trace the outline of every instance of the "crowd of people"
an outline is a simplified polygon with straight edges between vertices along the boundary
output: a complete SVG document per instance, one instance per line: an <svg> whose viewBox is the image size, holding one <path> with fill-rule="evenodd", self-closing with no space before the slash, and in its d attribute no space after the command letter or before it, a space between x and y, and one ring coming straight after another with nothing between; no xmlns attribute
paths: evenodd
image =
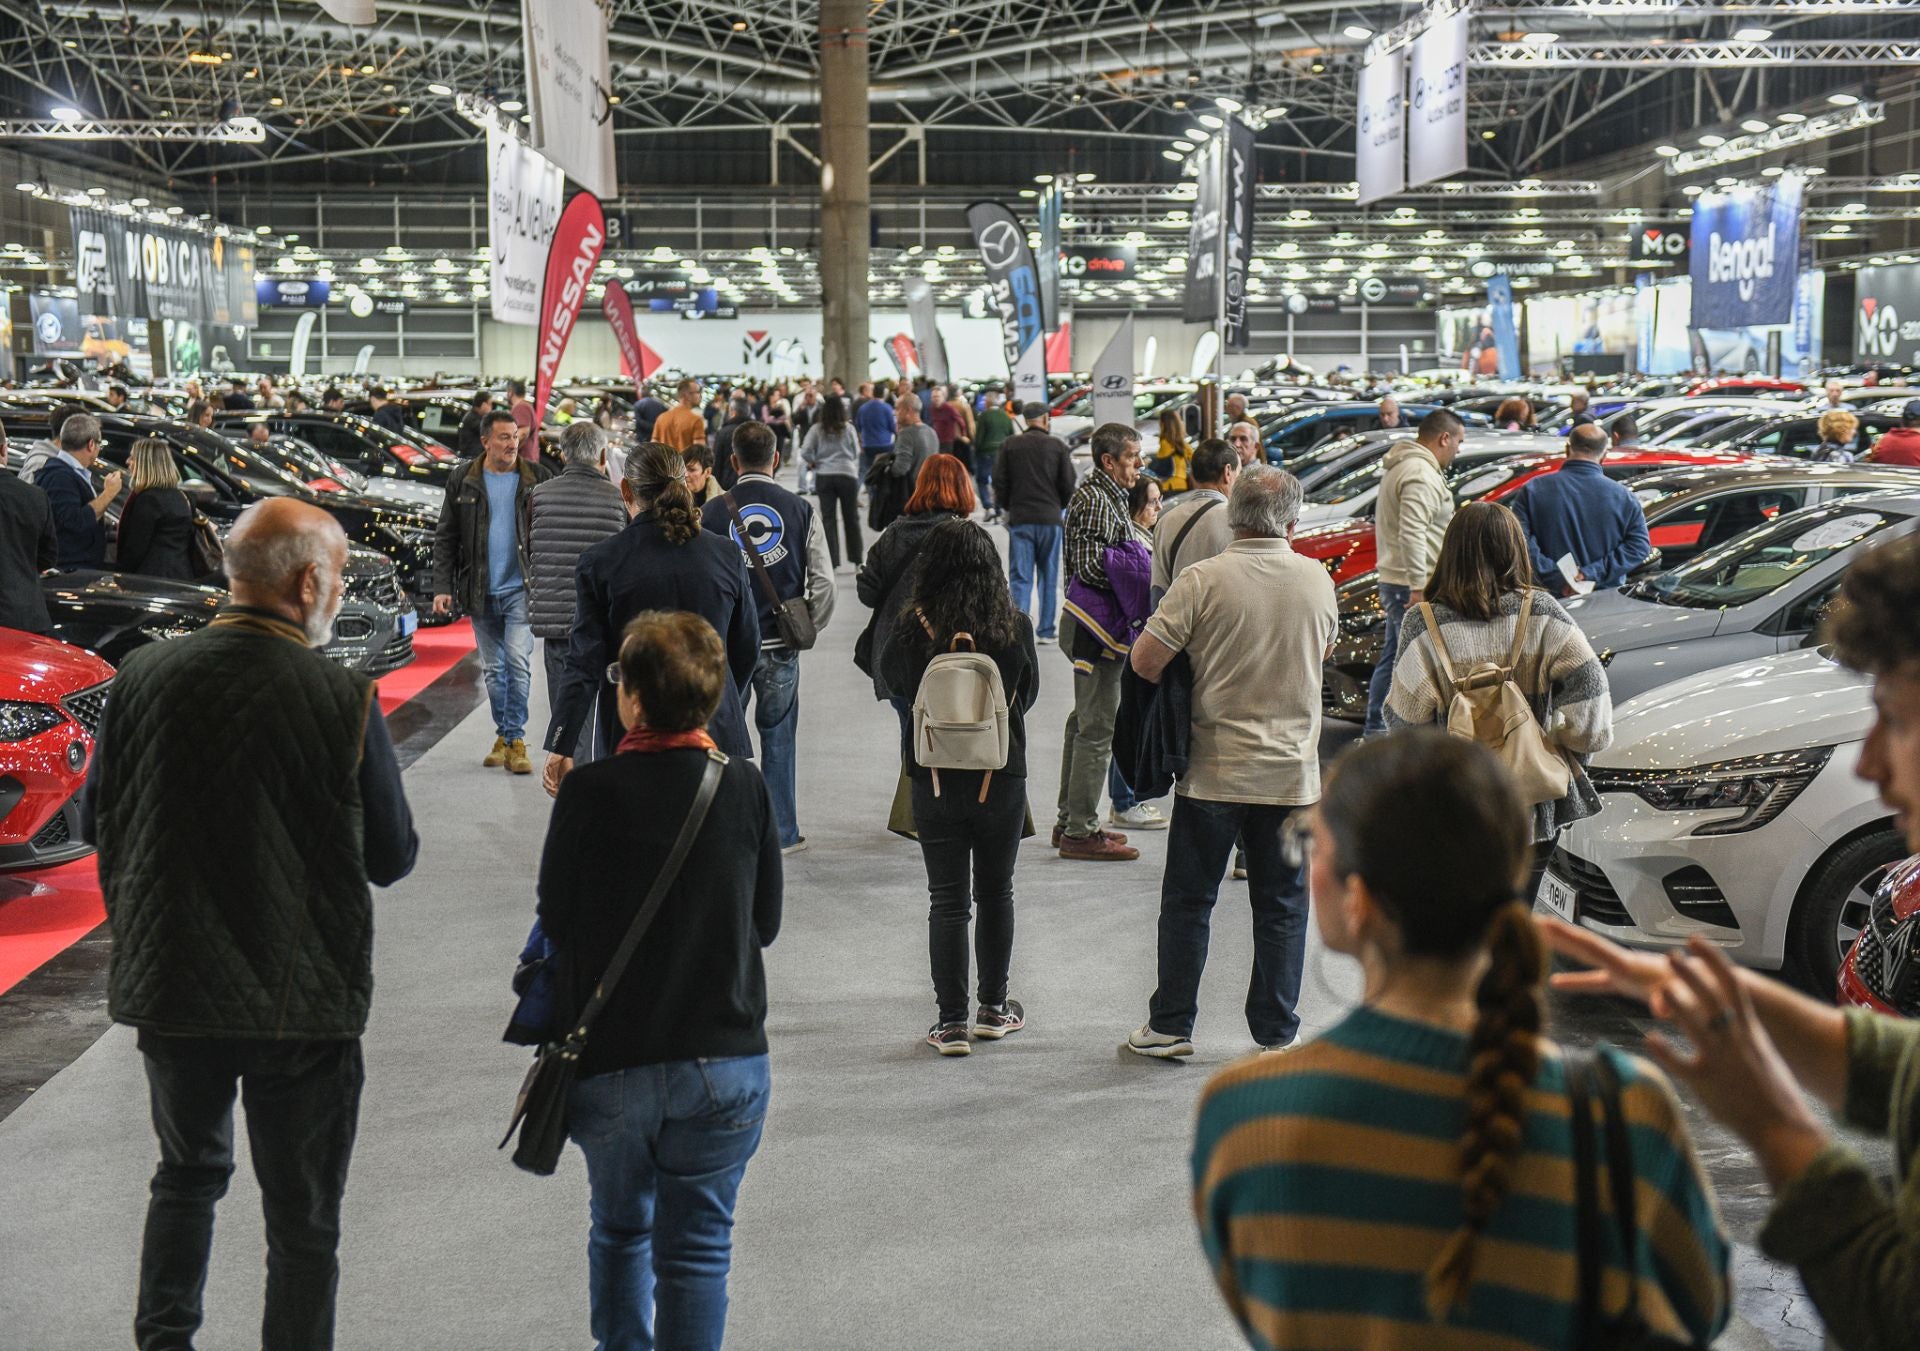
<svg viewBox="0 0 1920 1351"><path fill-rule="evenodd" d="M1531 886L1559 829L1600 808L1583 765L1612 735L1605 670L1559 601L1622 576L1646 541L1599 467L1607 438L1576 425L1564 467L1505 504L1455 506L1444 477L1464 431L1452 413L1430 413L1388 451L1377 519L1387 637L1362 743L1322 773L1321 668L1339 622L1327 571L1291 548L1303 494L1231 404L1219 440L1167 427L1152 458L1131 425L1097 426L1083 477L1039 404L975 412L946 391L812 390L768 406L714 406L690 380L622 447L586 418L564 428L558 475L523 457L524 429L510 409L478 414L476 453L450 483L439 529L437 605L472 615L495 738L482 763L526 775L532 637L544 640L549 702L542 781L556 799L538 869L537 927L522 973L554 1006L537 1034L557 1041L590 995L607 997L565 1102L591 1180L591 1329L602 1348L721 1346L735 1197L771 1117L763 950L781 931L784 857L806 847L796 789L802 655L834 617L841 569L870 613L853 659L899 722L899 779L890 828L917 841L928 880L929 1049L951 1059L1028 1027L1013 960L1021 840L1037 834L1028 725L1042 687L1070 685L1049 846L1069 863L1135 863L1126 830L1167 829L1152 998L1123 1047L1153 1061L1192 1056L1213 908L1230 875L1247 879L1254 947L1244 1018L1254 1049L1206 1086L1191 1158L1195 1217L1226 1304L1256 1347L1581 1347L1603 1321L1624 1345L1706 1345L1729 1317L1729 1244L1669 1075L1754 1148L1776 1197L1761 1246L1798 1268L1831 1331L1851 1351L1911 1346L1920 1304L1920 1032L1825 1006L1732 966L1705 943L1653 957L1530 915ZM142 1347L187 1346L198 1324L213 1206L233 1168L230 1116L236 1084L246 1093L269 1234L266 1343L280 1349L330 1346L340 1202L361 1081L359 1045L371 988L369 888L404 877L418 850L393 752L370 682L317 656L340 600L345 538L324 512L285 500L249 509L228 541L233 602L204 634L137 652L121 670L86 794L114 938L110 1012L140 1029L162 1158L153 1183L135 1326ZM1878 548L1850 574L1831 634L1839 659L1877 676L1877 721L1861 762L1920 847L1920 543ZM1542 999L1549 948L1583 964L1556 985L1641 999L1689 1041L1582 1053L1549 1038ZM1363 970L1361 1005L1322 1037L1297 1041L1308 923ZM1804 1092L1896 1142L1901 1194L1890 1198L1806 1105ZM207 743L274 747L240 786L203 773ZM140 716L189 683L224 725ZM216 813L243 844L214 856L181 844ZM1491 734L1472 710L1509 691L1528 716ZM790 451L819 505L779 480ZM699 828L683 866L667 862L689 816ZM636 960L609 992L601 977L628 947Z"/></svg>

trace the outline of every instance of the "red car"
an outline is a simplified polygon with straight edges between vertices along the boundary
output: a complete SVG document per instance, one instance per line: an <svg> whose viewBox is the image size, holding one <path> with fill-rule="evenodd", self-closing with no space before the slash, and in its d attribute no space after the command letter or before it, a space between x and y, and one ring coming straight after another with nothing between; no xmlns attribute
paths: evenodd
<svg viewBox="0 0 1920 1351"><path fill-rule="evenodd" d="M1771 394L1792 395L1805 394L1806 386L1800 382L1764 376L1743 375L1718 377L1703 380L1686 390L1686 397L1698 397L1711 395L1728 396L1755 396L1764 397Z"/></svg>
<svg viewBox="0 0 1920 1351"><path fill-rule="evenodd" d="M79 837L75 798L84 782L114 669L97 655L60 641L0 628L0 868L39 867L68 861L92 851Z"/></svg>
<svg viewBox="0 0 1920 1351"><path fill-rule="evenodd" d="M1838 1001L1896 1016L1920 1016L1920 855L1894 866L1885 874L1870 903L1867 919L1843 962L1838 975Z"/></svg>
<svg viewBox="0 0 1920 1351"><path fill-rule="evenodd" d="M1378 561L1372 519L1354 519L1298 531L1293 542L1294 551L1323 561L1337 584L1375 569ZM1527 481L1558 469L1565 461L1560 455L1524 455L1477 467L1455 481L1455 493L1461 502L1480 500L1499 501L1518 491ZM1615 480L1630 479L1661 469L1694 468L1743 463L1752 457L1735 453L1649 450L1610 454L1603 462L1603 471ZM1657 548L1663 542L1656 532L1652 541Z"/></svg>

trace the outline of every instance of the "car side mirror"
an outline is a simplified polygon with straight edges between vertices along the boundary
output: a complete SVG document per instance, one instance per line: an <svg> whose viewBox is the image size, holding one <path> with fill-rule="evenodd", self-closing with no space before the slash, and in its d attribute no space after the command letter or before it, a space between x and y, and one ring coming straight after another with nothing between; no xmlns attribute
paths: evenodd
<svg viewBox="0 0 1920 1351"><path fill-rule="evenodd" d="M1646 559L1630 571L1629 576L1635 578L1649 576L1664 570L1664 561L1662 552L1660 548L1654 547Z"/></svg>

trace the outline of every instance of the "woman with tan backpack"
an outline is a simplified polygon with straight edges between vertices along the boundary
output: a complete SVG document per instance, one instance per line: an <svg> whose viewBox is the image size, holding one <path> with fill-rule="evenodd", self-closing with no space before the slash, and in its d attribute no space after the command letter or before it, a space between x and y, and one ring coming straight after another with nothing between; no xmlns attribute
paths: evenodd
<svg viewBox="0 0 1920 1351"><path fill-rule="evenodd" d="M1447 530L1424 604L1407 610L1386 710L1388 728L1436 724L1488 746L1506 764L1531 811L1535 854L1531 878L1536 887L1560 828L1599 811L1601 805L1584 772L1585 758L1606 748L1612 738L1611 697L1604 669L1580 630L1557 600L1534 584L1526 538L1513 512L1498 503L1472 503L1455 514Z"/></svg>

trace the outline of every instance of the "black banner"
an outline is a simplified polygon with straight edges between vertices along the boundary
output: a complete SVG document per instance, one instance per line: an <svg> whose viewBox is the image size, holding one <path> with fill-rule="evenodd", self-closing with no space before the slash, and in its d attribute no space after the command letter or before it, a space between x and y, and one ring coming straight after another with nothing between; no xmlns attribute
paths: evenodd
<svg viewBox="0 0 1920 1351"><path fill-rule="evenodd" d="M1183 318L1188 323L1215 323L1218 317L1223 205L1222 137L1214 136L1198 153L1197 195L1191 208L1184 297Z"/></svg>
<svg viewBox="0 0 1920 1351"><path fill-rule="evenodd" d="M1115 281L1134 280L1137 274L1137 247L1130 244L1116 245L1076 245L1063 248L1059 256L1059 265L1062 276L1070 282L1089 278L1099 281Z"/></svg>
<svg viewBox="0 0 1920 1351"><path fill-rule="evenodd" d="M1224 200L1226 212L1225 281L1225 321L1224 346L1231 351L1245 351L1250 338L1246 290L1254 222L1256 164L1254 132L1238 120L1230 118L1219 139L1224 142Z"/></svg>
<svg viewBox="0 0 1920 1351"><path fill-rule="evenodd" d="M155 225L90 208L71 208L76 264L76 285L81 309L120 318L172 319L226 325L251 325L257 322L254 245L222 236L211 236L168 226Z"/></svg>
<svg viewBox="0 0 1920 1351"><path fill-rule="evenodd" d="M1033 343L1044 339L1044 315L1038 270L1023 227L1006 207L996 202L982 201L969 206L965 216L986 270L1003 332L1003 344L1010 371L1015 368L1021 355Z"/></svg>
<svg viewBox="0 0 1920 1351"><path fill-rule="evenodd" d="M1057 180L1043 190L1038 200L1038 217L1040 237L1040 249L1036 260L1039 274L1043 329L1049 333L1058 330L1061 315L1060 296L1060 256L1062 241L1062 218L1064 207L1064 190Z"/></svg>
<svg viewBox="0 0 1920 1351"><path fill-rule="evenodd" d="M1665 261L1684 269L1690 266L1690 229L1686 223L1648 224L1637 227L1630 233L1629 245L1630 262L1636 264Z"/></svg>

